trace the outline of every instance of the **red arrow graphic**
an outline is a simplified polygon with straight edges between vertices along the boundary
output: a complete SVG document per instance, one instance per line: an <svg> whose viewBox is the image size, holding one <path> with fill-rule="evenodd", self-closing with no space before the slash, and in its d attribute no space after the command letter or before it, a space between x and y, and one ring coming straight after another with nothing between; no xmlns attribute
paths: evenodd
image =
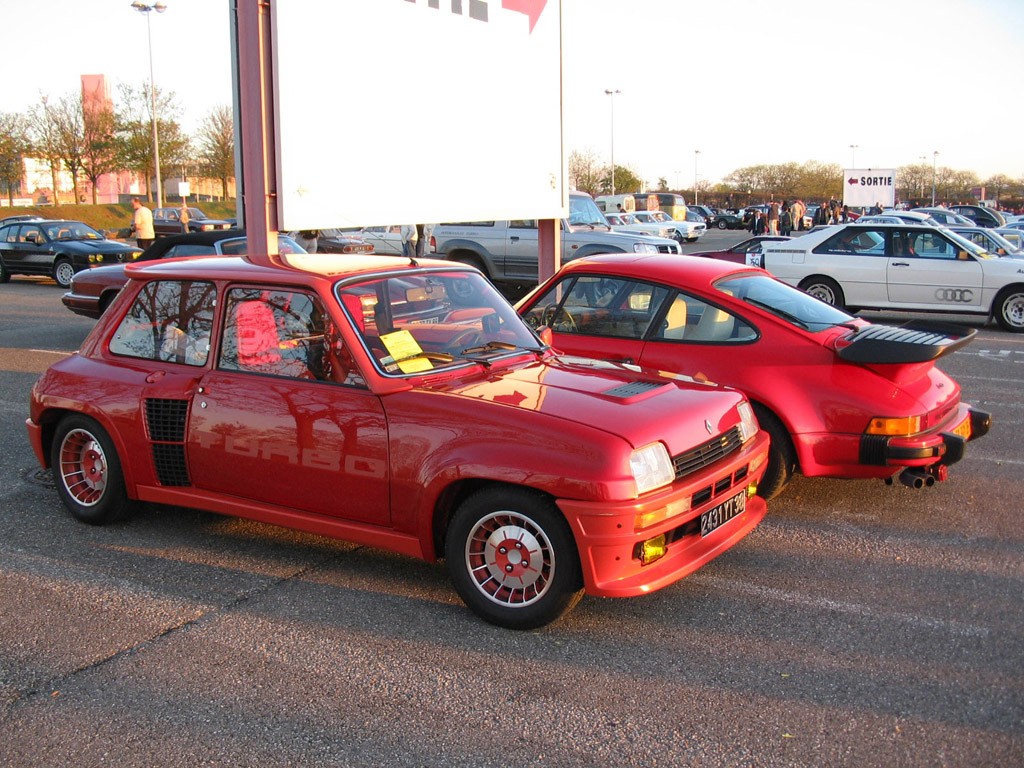
<svg viewBox="0 0 1024 768"><path fill-rule="evenodd" d="M848 179L848 184L853 185L859 184L858 183L858 179L853 177L849 178L851 179Z"/></svg>
<svg viewBox="0 0 1024 768"><path fill-rule="evenodd" d="M546 5L547 0L502 0L502 8L515 12L523 13L527 15L530 21L530 32L532 33L535 25Z"/></svg>

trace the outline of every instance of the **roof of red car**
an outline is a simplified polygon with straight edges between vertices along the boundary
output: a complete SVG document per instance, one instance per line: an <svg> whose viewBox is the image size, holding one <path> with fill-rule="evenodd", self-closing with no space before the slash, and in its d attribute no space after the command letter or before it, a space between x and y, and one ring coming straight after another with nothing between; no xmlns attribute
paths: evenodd
<svg viewBox="0 0 1024 768"><path fill-rule="evenodd" d="M616 253L585 257L570 261L563 268L561 273L596 269L634 277L638 269L642 268L645 278L666 282L674 282L684 278L689 283L710 283L724 276L748 272L765 273L762 269L722 260L683 255Z"/></svg>
<svg viewBox="0 0 1024 768"><path fill-rule="evenodd" d="M198 276L214 279L272 280L290 282L307 282L310 275L334 279L344 277L408 269L411 261L398 256L365 254L353 255L331 254L303 254L280 255L282 266L261 266L236 256L171 259L130 264L125 267L125 275L136 279L142 277L151 278L158 277L179 279ZM458 269L465 267L454 262L430 259L418 259L417 264L423 267L436 267Z"/></svg>

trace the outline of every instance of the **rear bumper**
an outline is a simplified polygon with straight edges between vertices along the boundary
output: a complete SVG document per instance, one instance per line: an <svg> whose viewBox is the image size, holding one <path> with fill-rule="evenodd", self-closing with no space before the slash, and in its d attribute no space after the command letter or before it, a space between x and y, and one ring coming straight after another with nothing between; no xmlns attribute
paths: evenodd
<svg viewBox="0 0 1024 768"><path fill-rule="evenodd" d="M592 595L608 597L627 597L648 593L669 585L688 575L733 546L757 526L767 509L764 499L748 494L744 511L705 536L700 533L700 516L759 482L767 465L768 435L763 431L742 449L721 462L642 500L598 502L558 499L557 504L571 525L578 547L586 592ZM666 555L646 566L641 563L636 552L638 545L664 533L669 541ZM635 528L637 515L666 514L665 520L639 531Z"/></svg>
<svg viewBox="0 0 1024 768"><path fill-rule="evenodd" d="M945 429L908 437L892 437L865 435L860 438L860 460L862 464L893 467L927 467L934 464L951 465L961 460L964 456L966 443L988 433L991 425L991 415L962 404L955 418L951 420Z"/></svg>

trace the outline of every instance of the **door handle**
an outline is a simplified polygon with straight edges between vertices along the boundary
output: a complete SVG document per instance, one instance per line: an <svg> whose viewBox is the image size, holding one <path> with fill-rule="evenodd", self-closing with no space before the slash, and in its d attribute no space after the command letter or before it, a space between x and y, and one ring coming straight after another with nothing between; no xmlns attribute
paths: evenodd
<svg viewBox="0 0 1024 768"><path fill-rule="evenodd" d="M510 236L510 241L514 242L518 242L520 238L518 237L520 236Z"/></svg>
<svg viewBox="0 0 1024 768"><path fill-rule="evenodd" d="M892 266L897 267L908 267L911 265L907 262L894 262L893 261Z"/></svg>

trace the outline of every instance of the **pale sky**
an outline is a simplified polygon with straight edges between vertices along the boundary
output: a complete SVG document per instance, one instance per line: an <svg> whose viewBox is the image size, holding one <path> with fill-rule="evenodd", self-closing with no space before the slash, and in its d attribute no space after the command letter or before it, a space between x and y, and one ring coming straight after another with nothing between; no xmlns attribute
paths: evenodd
<svg viewBox="0 0 1024 768"><path fill-rule="evenodd" d="M590 151L607 164L611 150L611 99L603 91L614 89L614 160L654 184L663 175L671 186L691 187L695 173L713 183L739 167L813 160L861 168L889 168L936 159L939 166L975 172L982 178L998 173L1024 178L1024 106L1018 80L1024 73L1024 0L860 0L838 3L792 3L743 0L563 0L563 126L566 150ZM149 82L146 16L132 9L129 0L6 0L3 10L5 75L0 95L0 112L25 112L43 93L55 98L78 93L80 74L106 74L112 84ZM231 103L229 0L166 0L167 12L151 15L155 80L162 90L175 92L184 111L184 127L191 132L212 108ZM345 102L345 78L362 74L340 70L323 74L324 105L310 108L310 117L324 116L333 102L343 120L362 106ZM425 101L416 119L450 119L445 110L454 103L460 120L457 83L439 84L438 95L417 94ZM363 107L371 119L400 119L408 94L396 92ZM395 67L411 56L429 56L429 39L418 52L389 51L387 30L366 30L379 38L382 60ZM509 96L509 108L529 109L528 91ZM308 4L314 20L317 3L346 0L276 0ZM360 30L338 30L338 46Z"/></svg>

